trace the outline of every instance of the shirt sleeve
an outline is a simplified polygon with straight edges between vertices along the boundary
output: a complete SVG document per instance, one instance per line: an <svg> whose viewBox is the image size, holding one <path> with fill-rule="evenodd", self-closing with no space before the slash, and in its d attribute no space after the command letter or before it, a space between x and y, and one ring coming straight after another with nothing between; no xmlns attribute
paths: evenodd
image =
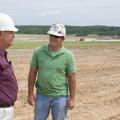
<svg viewBox="0 0 120 120"><path fill-rule="evenodd" d="M67 73L72 73L76 72L76 71L75 58L72 52L69 54L68 60L67 71Z"/></svg>
<svg viewBox="0 0 120 120"><path fill-rule="evenodd" d="M37 69L38 67L38 56L37 51L36 49L33 53L31 62L30 66Z"/></svg>

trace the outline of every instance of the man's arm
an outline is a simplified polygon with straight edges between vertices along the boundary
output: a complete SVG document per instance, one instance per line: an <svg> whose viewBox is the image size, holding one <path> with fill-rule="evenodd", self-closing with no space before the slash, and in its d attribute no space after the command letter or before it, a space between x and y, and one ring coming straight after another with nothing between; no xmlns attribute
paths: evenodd
<svg viewBox="0 0 120 120"><path fill-rule="evenodd" d="M35 96L33 92L34 91L34 87L37 73L37 69L36 68L32 68L32 66L29 71L28 80L28 96L27 100L30 105L35 105Z"/></svg>
<svg viewBox="0 0 120 120"><path fill-rule="evenodd" d="M75 98L76 84L76 78L75 73L68 73L68 81L69 91L69 95L70 93L68 100L68 109L72 110L74 108L75 104Z"/></svg>

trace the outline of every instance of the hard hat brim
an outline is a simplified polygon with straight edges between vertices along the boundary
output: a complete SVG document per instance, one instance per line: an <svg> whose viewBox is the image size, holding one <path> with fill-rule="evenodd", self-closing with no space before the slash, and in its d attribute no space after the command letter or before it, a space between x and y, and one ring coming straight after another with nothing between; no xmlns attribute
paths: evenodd
<svg viewBox="0 0 120 120"><path fill-rule="evenodd" d="M19 29L15 27L13 30L15 32L19 31Z"/></svg>
<svg viewBox="0 0 120 120"><path fill-rule="evenodd" d="M10 31L17 32L19 29L15 27L11 27L13 28L4 28L2 29L1 27L0 31Z"/></svg>

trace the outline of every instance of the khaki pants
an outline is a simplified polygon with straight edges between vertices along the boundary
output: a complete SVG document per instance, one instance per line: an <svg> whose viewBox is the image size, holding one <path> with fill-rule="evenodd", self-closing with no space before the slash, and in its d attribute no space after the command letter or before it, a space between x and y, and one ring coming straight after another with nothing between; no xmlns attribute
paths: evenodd
<svg viewBox="0 0 120 120"><path fill-rule="evenodd" d="M13 120L13 116L14 112L13 107L9 107L7 108L0 108L0 120Z"/></svg>

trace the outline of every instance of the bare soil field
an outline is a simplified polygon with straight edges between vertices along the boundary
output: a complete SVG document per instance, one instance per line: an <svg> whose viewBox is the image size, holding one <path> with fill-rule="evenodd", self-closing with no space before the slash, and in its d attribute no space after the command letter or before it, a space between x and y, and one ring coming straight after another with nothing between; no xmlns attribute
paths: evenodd
<svg viewBox="0 0 120 120"><path fill-rule="evenodd" d="M77 82L76 101L76 105L74 109L74 110L68 112L68 120L120 120L120 46L116 45L118 47L110 45L112 46L104 47L99 47L83 48L71 49L71 50L74 54L76 59L77 71ZM15 109L15 120L33 120L33 115L34 109L33 107L28 105L26 100L27 98L27 80L30 61L33 51L33 49L9 49L9 59L12 60L13 65L18 82L19 86L18 98L16 102L14 107ZM49 117L49 120L51 120L51 117Z"/></svg>

